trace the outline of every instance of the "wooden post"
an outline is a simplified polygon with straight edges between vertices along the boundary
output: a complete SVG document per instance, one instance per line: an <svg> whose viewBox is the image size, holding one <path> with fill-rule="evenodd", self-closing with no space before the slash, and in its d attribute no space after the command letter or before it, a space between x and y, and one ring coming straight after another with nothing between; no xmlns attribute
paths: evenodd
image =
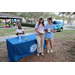
<svg viewBox="0 0 75 75"><path fill-rule="evenodd" d="M22 23L22 17L20 20L20 23Z"/></svg>
<svg viewBox="0 0 75 75"><path fill-rule="evenodd" d="M5 20L5 26L6 24L6 18Z"/></svg>
<svg viewBox="0 0 75 75"><path fill-rule="evenodd" d="M11 25L12 23L12 17L11 19Z"/></svg>

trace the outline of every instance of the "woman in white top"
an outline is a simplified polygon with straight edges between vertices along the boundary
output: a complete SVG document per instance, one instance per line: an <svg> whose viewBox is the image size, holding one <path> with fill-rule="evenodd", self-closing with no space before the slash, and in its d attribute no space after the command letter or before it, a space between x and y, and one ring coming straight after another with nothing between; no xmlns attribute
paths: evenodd
<svg viewBox="0 0 75 75"><path fill-rule="evenodd" d="M38 23L35 25L36 37L38 45L37 50L37 55L38 57L40 52L42 55L44 55L43 52L44 39L45 32L45 28L46 28L44 23L44 19L42 18L40 18Z"/></svg>
<svg viewBox="0 0 75 75"><path fill-rule="evenodd" d="M23 28L22 30L21 25L19 25L17 31L16 29L16 34L18 37L23 35L24 33L25 35Z"/></svg>

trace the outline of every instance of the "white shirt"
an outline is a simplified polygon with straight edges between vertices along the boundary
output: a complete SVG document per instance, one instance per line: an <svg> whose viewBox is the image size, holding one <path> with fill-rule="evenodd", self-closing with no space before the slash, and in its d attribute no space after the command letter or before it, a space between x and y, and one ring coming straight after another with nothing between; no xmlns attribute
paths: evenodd
<svg viewBox="0 0 75 75"><path fill-rule="evenodd" d="M21 33L25 30L21 29L17 29L16 32L19 32ZM20 36L22 36L22 34L18 34L18 38Z"/></svg>
<svg viewBox="0 0 75 75"><path fill-rule="evenodd" d="M38 23L36 23L35 28L40 32L44 32L44 30L46 29L46 25L45 28L41 23L38 27ZM39 34L37 31L36 34Z"/></svg>

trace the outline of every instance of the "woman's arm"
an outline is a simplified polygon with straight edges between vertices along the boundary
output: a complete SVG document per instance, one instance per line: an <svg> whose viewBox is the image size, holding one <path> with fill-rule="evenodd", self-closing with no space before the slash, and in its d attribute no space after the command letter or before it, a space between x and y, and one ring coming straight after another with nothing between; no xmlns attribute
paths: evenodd
<svg viewBox="0 0 75 75"><path fill-rule="evenodd" d="M49 31L46 29L46 25L44 25L45 27L44 32L45 30L45 33Z"/></svg>
<svg viewBox="0 0 75 75"><path fill-rule="evenodd" d="M40 33L36 28L35 29L36 32Z"/></svg>
<svg viewBox="0 0 75 75"><path fill-rule="evenodd" d="M40 34L43 34L41 33L35 28L36 29L34 30Z"/></svg>
<svg viewBox="0 0 75 75"><path fill-rule="evenodd" d="M44 35L46 33L45 29L44 31Z"/></svg>
<svg viewBox="0 0 75 75"><path fill-rule="evenodd" d="M55 30L51 30L52 32L56 32L56 29L55 24L53 28Z"/></svg>
<svg viewBox="0 0 75 75"><path fill-rule="evenodd" d="M35 31L39 33L40 35L41 33L37 30L38 26L38 23L36 23L35 27Z"/></svg>
<svg viewBox="0 0 75 75"><path fill-rule="evenodd" d="M52 32L56 32L56 28L55 30L49 30Z"/></svg>
<svg viewBox="0 0 75 75"><path fill-rule="evenodd" d="M49 30L52 32L56 32L56 28L55 30ZM45 32L48 32L48 30L45 30ZM51 29L51 28L50 27L50 29Z"/></svg>
<svg viewBox="0 0 75 75"><path fill-rule="evenodd" d="M20 34L25 34L23 30L22 33L17 33Z"/></svg>
<svg viewBox="0 0 75 75"><path fill-rule="evenodd" d="M25 34L23 28L22 30L22 34Z"/></svg>

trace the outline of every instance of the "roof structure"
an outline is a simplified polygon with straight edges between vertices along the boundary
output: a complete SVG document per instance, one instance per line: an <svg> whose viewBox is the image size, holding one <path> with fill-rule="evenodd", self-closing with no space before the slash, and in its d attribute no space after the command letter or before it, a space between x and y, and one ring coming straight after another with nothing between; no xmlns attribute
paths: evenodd
<svg viewBox="0 0 75 75"><path fill-rule="evenodd" d="M1 13L0 14L0 19L12 19L10 18L15 19L22 19L23 17L16 16L11 14Z"/></svg>

